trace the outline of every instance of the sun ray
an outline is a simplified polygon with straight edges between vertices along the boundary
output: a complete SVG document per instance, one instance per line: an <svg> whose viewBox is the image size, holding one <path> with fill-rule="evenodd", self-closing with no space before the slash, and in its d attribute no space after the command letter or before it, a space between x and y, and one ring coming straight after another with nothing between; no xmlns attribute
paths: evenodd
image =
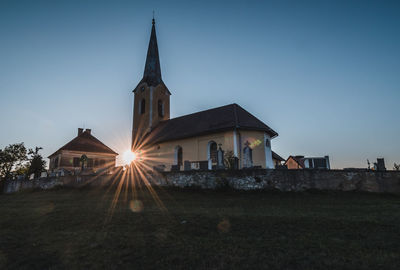
<svg viewBox="0 0 400 270"><path fill-rule="evenodd" d="M158 193L163 187L155 188L156 182L156 178L160 177L160 173L153 169L155 164L168 163L170 159L164 153L161 157L156 151L152 151L156 146L152 143L157 136L156 132L152 132L142 136L139 134L133 134L129 143L131 147L126 147L128 141L127 137L119 137L118 141L120 144L115 149L125 149L119 152L123 153L120 160L120 166L116 168L114 173L109 177L109 186L105 192L105 196L112 191L113 193L107 221L110 221L120 201L129 205L133 202L140 202L140 192L148 192L151 196L157 206L160 210L168 212L168 210L165 206ZM95 181L99 176L91 180Z"/></svg>

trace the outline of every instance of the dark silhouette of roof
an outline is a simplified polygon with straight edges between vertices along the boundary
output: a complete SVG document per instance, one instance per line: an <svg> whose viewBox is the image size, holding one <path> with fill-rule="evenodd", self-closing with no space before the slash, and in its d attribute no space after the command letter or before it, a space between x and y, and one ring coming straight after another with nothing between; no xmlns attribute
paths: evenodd
<svg viewBox="0 0 400 270"><path fill-rule="evenodd" d="M83 132L80 132L80 134L72 140L56 151L56 152L49 156L49 158L52 156L57 154L62 150L79 151L84 152L105 153L109 154L118 155L118 153L117 153L103 143L92 135L91 136L91 131L92 130L88 129Z"/></svg>
<svg viewBox="0 0 400 270"><path fill-rule="evenodd" d="M168 120L162 121L143 139L150 143L155 143L179 139L196 136L228 130L238 129L241 130L257 130L267 132L272 138L279 134L273 130L261 121L241 107L237 103L215 108L187 115Z"/></svg>
<svg viewBox="0 0 400 270"><path fill-rule="evenodd" d="M285 161L285 159L284 159L279 155L273 151L272 152L272 158L280 161Z"/></svg>

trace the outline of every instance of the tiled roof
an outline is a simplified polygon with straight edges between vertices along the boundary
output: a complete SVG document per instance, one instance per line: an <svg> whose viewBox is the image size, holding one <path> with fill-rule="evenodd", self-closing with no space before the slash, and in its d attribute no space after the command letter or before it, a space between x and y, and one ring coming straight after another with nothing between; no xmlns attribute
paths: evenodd
<svg viewBox="0 0 400 270"><path fill-rule="evenodd" d="M247 130L257 130L267 132L272 138L279 134L273 130L261 121L241 107L237 103L224 106L215 108L187 115L160 122L146 137L145 140L151 143L156 143L202 135L217 132L236 129Z"/></svg>
<svg viewBox="0 0 400 270"><path fill-rule="evenodd" d="M49 156L50 157L58 153L62 150L79 151L86 152L105 153L109 154L118 155L118 153L117 153L103 143L92 135L91 135L90 131L86 130L72 140L56 151L56 152Z"/></svg>

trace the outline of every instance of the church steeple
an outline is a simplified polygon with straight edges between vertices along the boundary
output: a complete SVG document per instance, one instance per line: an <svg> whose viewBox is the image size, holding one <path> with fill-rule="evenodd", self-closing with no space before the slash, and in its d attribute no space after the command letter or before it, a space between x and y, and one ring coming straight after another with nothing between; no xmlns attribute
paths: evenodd
<svg viewBox="0 0 400 270"><path fill-rule="evenodd" d="M150 39L147 54L144 72L143 78L141 82L145 82L150 86L156 86L162 82L159 56L157 40L155 26L155 21L153 17L152 22L152 27Z"/></svg>
<svg viewBox="0 0 400 270"><path fill-rule="evenodd" d="M152 128L158 125L160 121L168 120L170 117L170 96L171 94L162 80L158 48L155 26L155 21L153 16L150 39L148 47L146 60L143 77L133 91L134 95L133 129L132 132L132 148L136 147L145 133L151 132Z"/></svg>

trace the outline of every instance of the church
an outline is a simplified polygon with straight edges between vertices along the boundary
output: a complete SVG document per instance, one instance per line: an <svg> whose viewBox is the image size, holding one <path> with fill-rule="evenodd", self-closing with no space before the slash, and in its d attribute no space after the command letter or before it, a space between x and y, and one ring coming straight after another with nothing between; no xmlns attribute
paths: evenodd
<svg viewBox="0 0 400 270"><path fill-rule="evenodd" d="M278 136L277 132L237 104L231 104L194 113L170 119L170 100L171 92L162 80L154 17L150 37L143 77L133 90L134 98L132 141L132 150L138 157L138 162L143 162L148 169L174 171L204 169L209 170L224 167L230 167L235 169L256 168L272 169L284 159L271 150L271 140Z"/></svg>

